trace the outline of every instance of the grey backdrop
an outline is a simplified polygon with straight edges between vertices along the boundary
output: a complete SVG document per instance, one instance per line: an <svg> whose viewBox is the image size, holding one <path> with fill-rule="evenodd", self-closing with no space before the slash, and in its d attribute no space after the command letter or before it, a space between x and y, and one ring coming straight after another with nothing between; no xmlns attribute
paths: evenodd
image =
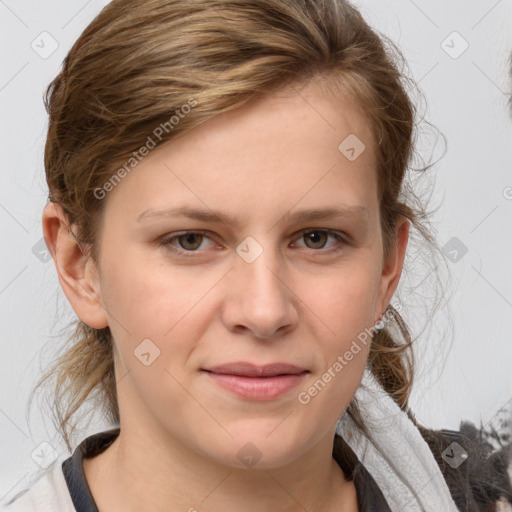
<svg viewBox="0 0 512 512"><path fill-rule="evenodd" d="M507 95L511 89L506 64L512 48L512 0L361 0L357 3L371 24L397 42L425 96L427 118L446 136L446 155L436 164L433 204L441 204L434 220L439 243L444 247L446 266L452 277L447 283L446 302L434 316L422 309L420 299L430 281L427 257L410 277L405 276L400 288L416 340L418 359L418 380L410 402L419 419L431 427L458 428L462 418L489 426L501 419L512 397L512 337L509 325L512 311L512 120L507 110ZM52 261L42 243L41 215L47 196L43 165L43 151L47 121L42 100L43 90L58 71L64 57L74 41L107 1L47 0L0 0L0 28L2 63L0 74L1 148L0 226L2 235L0 282L0 313L3 327L2 338L0 424L0 499L23 488L27 475L58 457L62 460L69 455L50 421L42 417L37 400L30 418L26 413L28 395L44 367L58 351L63 340L56 331L75 315L61 290ZM425 156L441 157L445 143L425 128L420 144ZM75 441L106 426L102 418L94 417L77 434ZM411 266L422 260L412 256L408 259ZM426 321L431 325L426 331L421 331Z"/></svg>

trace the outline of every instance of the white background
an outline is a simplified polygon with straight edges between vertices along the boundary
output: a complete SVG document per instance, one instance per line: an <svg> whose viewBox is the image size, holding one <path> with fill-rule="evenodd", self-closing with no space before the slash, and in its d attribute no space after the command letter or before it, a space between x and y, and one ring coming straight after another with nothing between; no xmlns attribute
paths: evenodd
<svg viewBox="0 0 512 512"><path fill-rule="evenodd" d="M426 99L426 117L447 139L446 153L431 172L436 178L432 205L441 204L434 219L439 245L443 246L456 236L468 251L456 264L447 258L445 263L452 277L447 283L446 303L434 316L426 314L431 327L417 338L418 379L410 402L420 421L432 427L457 429L462 419L489 426L500 409L512 399L512 336L510 328L512 305L512 119L507 109L507 95L511 88L507 60L512 48L512 0L362 0L355 2L372 25L398 43ZM30 455L41 442L48 441L64 459L69 455L50 421L41 418L37 400L29 418L26 413L28 395L43 369L63 341L57 332L74 314L60 287L52 260L44 262L32 252L42 238L41 215L48 194L42 165L47 119L41 96L74 41L107 1L33 0L0 0L0 28L2 64L0 73L1 147L0 223L1 233L0 304L3 356L1 360L0 445L0 499L23 488L25 475L39 468ZM424 291L406 295L405 285L412 286L415 280L404 277L400 294L409 309L414 334L426 323L420 308L413 310L414 299ZM46 30L59 44L55 52L44 60L30 46ZM443 140L427 135L420 146L438 158L444 150ZM83 435L99 431L105 426L100 419L84 426ZM416 281L430 282L427 269L421 267ZM470 46L459 56L466 43Z"/></svg>

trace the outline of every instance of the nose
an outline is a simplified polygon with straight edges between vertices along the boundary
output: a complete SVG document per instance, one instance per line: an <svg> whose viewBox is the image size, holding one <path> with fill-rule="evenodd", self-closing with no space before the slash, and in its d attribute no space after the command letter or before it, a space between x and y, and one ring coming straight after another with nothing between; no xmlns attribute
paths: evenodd
<svg viewBox="0 0 512 512"><path fill-rule="evenodd" d="M255 338L266 339L289 332L297 325L299 316L297 306L299 302L293 290L293 283L282 259L268 244L257 243L253 238L245 247L242 243L238 249L233 268L228 274L229 280L227 284L228 296L223 309L223 319L226 326L233 331L249 330ZM259 254L254 260L255 252Z"/></svg>

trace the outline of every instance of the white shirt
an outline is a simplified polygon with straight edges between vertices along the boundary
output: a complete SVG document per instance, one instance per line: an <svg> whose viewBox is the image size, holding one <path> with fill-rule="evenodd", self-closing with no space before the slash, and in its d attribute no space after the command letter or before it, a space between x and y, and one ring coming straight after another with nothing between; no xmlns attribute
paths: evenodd
<svg viewBox="0 0 512 512"><path fill-rule="evenodd" d="M27 488L0 504L0 510L7 512L75 512L75 508L72 501L62 469L62 460L57 460L43 472L39 474L35 481Z"/></svg>

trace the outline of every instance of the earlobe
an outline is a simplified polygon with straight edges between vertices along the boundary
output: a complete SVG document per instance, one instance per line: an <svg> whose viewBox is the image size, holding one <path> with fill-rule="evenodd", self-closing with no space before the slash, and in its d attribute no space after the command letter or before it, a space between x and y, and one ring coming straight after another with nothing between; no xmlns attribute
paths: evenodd
<svg viewBox="0 0 512 512"><path fill-rule="evenodd" d="M74 311L81 320L91 327L98 329L108 326L108 320L105 310L102 305L100 283L94 262L85 252L85 248L78 243L71 232L67 216L59 204L51 202L43 210L42 222L44 238L49 251L54 261L61 286Z"/></svg>

